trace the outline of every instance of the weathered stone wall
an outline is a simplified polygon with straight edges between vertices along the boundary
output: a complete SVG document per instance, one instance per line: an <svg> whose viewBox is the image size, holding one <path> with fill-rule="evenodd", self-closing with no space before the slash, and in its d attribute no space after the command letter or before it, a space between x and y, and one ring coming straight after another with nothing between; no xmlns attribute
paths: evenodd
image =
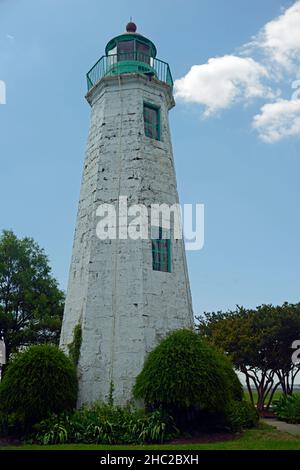
<svg viewBox="0 0 300 470"><path fill-rule="evenodd" d="M153 203L178 203L178 197L168 118L168 111L174 104L170 88L162 82L135 74L116 77L106 77L86 96L92 107L91 122L86 154L65 309L61 340L61 347L67 351L67 346L72 340L73 329L79 321L82 325L83 337L78 369L80 378L79 404L107 398L111 381L116 389L114 395L116 403L124 403L131 398L131 390L136 376L142 368L146 354L171 330L186 327L193 327L193 315L184 248L182 240L171 240L172 273L152 271L151 240L99 240L96 235L96 208L103 203L112 203L116 205L120 195L128 197L128 205L142 203L149 207ZM143 117L143 102L155 104L161 108L161 142L145 137Z"/></svg>

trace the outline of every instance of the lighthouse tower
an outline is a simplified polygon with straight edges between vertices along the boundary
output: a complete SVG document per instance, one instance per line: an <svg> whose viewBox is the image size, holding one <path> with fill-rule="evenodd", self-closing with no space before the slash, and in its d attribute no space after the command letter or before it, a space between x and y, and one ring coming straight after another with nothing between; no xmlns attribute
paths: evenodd
<svg viewBox="0 0 300 470"><path fill-rule="evenodd" d="M104 55L87 74L88 91L86 98L91 107L91 120L85 160L61 337L60 346L68 354L68 346L73 342L75 326L80 325L82 334L78 364L79 390L79 404L107 399L113 388L115 403L124 404L132 398L132 386L143 366L146 355L171 331L182 328L193 328L193 315L184 244L183 239L174 239L172 226L167 231L161 223L153 224L149 217L149 237L137 238L124 236L123 219L116 218L115 233L122 232L122 236L102 238L98 236L99 208L105 204L113 206L118 214L121 199L127 198L128 207L141 203L148 209L154 204L171 206L179 203L168 117L168 112L175 105L172 91L173 83L169 65L156 57L156 47L151 41L136 32L136 24L129 22L125 33L113 38L107 44Z"/></svg>

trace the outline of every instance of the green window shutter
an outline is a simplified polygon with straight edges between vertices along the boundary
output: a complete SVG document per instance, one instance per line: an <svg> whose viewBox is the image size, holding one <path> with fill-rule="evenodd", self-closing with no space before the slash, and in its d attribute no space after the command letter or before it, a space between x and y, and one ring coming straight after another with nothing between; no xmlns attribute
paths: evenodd
<svg viewBox="0 0 300 470"><path fill-rule="evenodd" d="M161 135L160 137L161 132L160 127L160 110L159 108L149 104L144 103L144 107L143 111L144 117L144 121L145 135L150 138L157 140L160 140Z"/></svg>
<svg viewBox="0 0 300 470"><path fill-rule="evenodd" d="M170 238L165 238L167 239L162 238L162 229L160 226L159 231L159 239L152 239L152 266L153 270L158 271L167 272L171 272L171 242Z"/></svg>

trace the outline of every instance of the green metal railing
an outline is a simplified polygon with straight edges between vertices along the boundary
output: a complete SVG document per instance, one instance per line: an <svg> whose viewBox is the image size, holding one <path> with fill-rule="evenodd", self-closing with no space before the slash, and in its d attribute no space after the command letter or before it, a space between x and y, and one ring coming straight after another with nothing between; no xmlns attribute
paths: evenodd
<svg viewBox="0 0 300 470"><path fill-rule="evenodd" d="M165 62L155 58L150 57L139 51L129 52L102 56L87 74L87 85L89 90L104 77L128 73L140 73L154 76L159 80L166 83L173 88L173 80L169 65Z"/></svg>

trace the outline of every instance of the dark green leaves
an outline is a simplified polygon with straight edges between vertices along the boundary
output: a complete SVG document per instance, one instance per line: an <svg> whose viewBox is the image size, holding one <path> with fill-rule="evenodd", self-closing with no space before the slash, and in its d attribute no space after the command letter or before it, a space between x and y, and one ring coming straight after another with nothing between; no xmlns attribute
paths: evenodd
<svg viewBox="0 0 300 470"><path fill-rule="evenodd" d="M19 240L12 231L4 231L0 239L0 330L3 328L8 354L17 351L20 347L35 343L52 342L57 343L59 338L64 302L64 293L58 289L56 280L52 277L48 259L44 252L33 239L26 237Z"/></svg>

